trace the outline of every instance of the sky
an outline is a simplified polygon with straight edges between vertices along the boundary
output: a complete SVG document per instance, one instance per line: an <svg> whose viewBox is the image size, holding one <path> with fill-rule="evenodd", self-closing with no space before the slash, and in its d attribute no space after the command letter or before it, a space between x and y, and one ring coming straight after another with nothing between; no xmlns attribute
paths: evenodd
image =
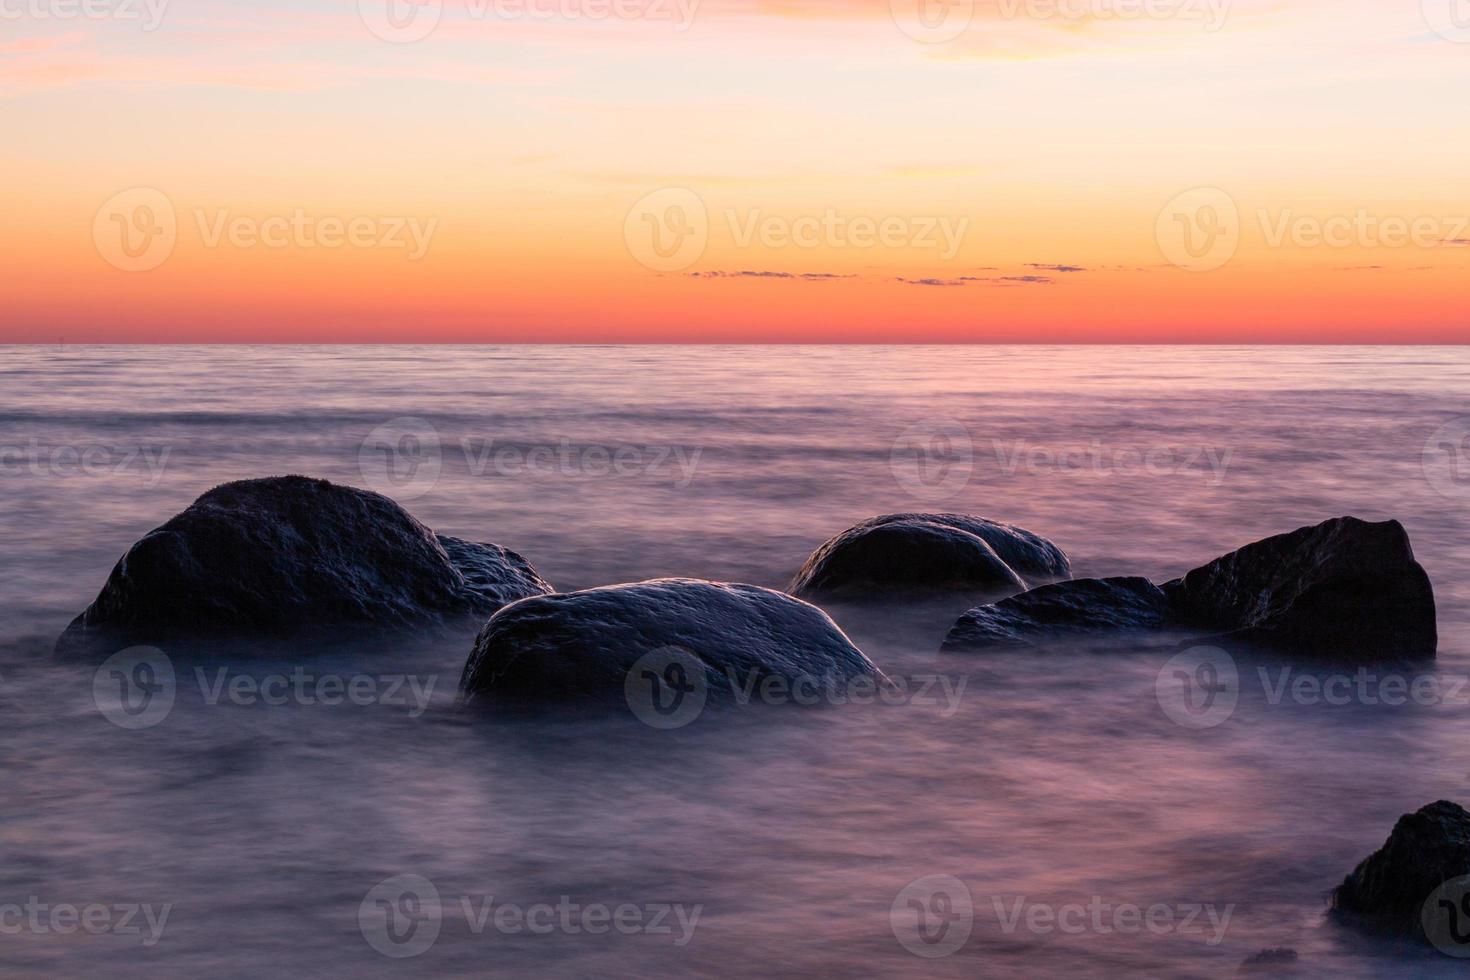
<svg viewBox="0 0 1470 980"><path fill-rule="evenodd" d="M1470 101L1470 0L422 0L0 0L0 321L0 342L948 342L1459 343L1470 339Z"/></svg>

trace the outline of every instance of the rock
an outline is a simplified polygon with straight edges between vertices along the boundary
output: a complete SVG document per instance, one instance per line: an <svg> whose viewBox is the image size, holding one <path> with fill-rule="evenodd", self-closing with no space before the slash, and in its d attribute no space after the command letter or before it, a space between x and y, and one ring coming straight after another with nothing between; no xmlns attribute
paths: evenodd
<svg viewBox="0 0 1470 980"><path fill-rule="evenodd" d="M1420 917L1427 900L1445 883L1470 873L1470 813L1455 803L1440 800L1398 820L1384 846L1360 863L1333 893L1332 906L1335 915L1349 923L1371 931L1403 936L1424 935Z"/></svg>
<svg viewBox="0 0 1470 980"><path fill-rule="evenodd" d="M1028 579L1037 582L1067 578L1071 572L1066 556L1053 543L1022 529L974 517L938 514L899 514L875 518L855 526L825 543L808 559L791 584L791 593L806 598L840 599L964 591L1001 595L1025 591Z"/></svg>
<svg viewBox="0 0 1470 980"><path fill-rule="evenodd" d="M1048 585L967 612L953 627L943 645L943 652L960 652L1007 646L1032 646L1039 642L1075 636L1117 634L1161 629L1169 623L1169 604L1163 592L1145 578L1078 579Z"/></svg>
<svg viewBox="0 0 1470 980"><path fill-rule="evenodd" d="M644 657L678 647L704 665L706 691L729 693L749 679L808 677L841 683L860 677L882 678L882 674L821 609L782 593L757 587L681 579L668 579L531 598L508 606L491 618L479 635L460 682L464 702L489 694L559 700L622 695L631 669Z"/></svg>
<svg viewBox="0 0 1470 980"><path fill-rule="evenodd" d="M1434 656L1437 645L1434 595L1426 572L1415 560L1405 529L1396 521L1375 523L1344 517L1260 541L1218 559L1163 587L1182 624L1221 634L1208 641L1273 648L1321 658L1380 659Z"/></svg>
<svg viewBox="0 0 1470 980"><path fill-rule="evenodd" d="M290 476L228 483L209 491L179 514L138 541L118 563L94 603L71 623L56 645L58 654L71 656L135 645L222 643L340 638L345 631L369 632L438 626L464 617L489 615L511 601L552 591L523 557L497 546L436 535L387 497L314 479Z"/></svg>

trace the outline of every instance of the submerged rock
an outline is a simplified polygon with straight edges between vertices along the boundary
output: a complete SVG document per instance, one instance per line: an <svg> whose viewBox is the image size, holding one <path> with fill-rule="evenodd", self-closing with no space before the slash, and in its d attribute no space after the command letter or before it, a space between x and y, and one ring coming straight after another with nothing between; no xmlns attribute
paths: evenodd
<svg viewBox="0 0 1470 980"><path fill-rule="evenodd" d="M479 635L460 682L466 704L488 693L558 700L621 695L633 666L661 650L684 650L694 669L704 671L701 692L732 692L737 684L773 677L789 682L801 677L840 682L883 675L821 609L782 593L752 586L681 579L668 579L531 598L507 607L491 618Z"/></svg>
<svg viewBox="0 0 1470 980"><path fill-rule="evenodd" d="M822 545L806 562L791 584L791 593L806 598L836 599L898 596L963 591L1009 594L1026 590L1028 579L1035 582L1067 578L1071 572L1066 556L1051 542L1023 529L974 517L942 514L899 514L880 517L858 524Z"/></svg>
<svg viewBox="0 0 1470 980"><path fill-rule="evenodd" d="M1008 646L1027 646L1064 637L1113 635L1162 629L1169 623L1169 604L1162 590L1144 578L1075 579L1046 586L971 610L959 619L942 645L945 652L958 652Z"/></svg>
<svg viewBox="0 0 1470 980"><path fill-rule="evenodd" d="M1056 638L1171 629L1194 634L1193 642L1267 648L1317 659L1380 660L1434 656L1437 640L1434 597L1428 576L1414 558L1406 532L1398 522L1370 523L1346 516L1248 545L1159 588L1140 578L1087 579L1054 584L969 611L955 624L943 648L952 651L1037 643Z"/></svg>
<svg viewBox="0 0 1470 980"><path fill-rule="evenodd" d="M144 644L253 642L331 637L353 630L377 632L439 625L470 616L486 616L511 601L552 591L523 557L498 546L436 535L385 496L314 479L290 476L236 482L218 486L137 542L117 564L94 603L71 623L56 645L58 654L72 655Z"/></svg>
<svg viewBox="0 0 1470 980"><path fill-rule="evenodd" d="M1322 658L1382 659L1435 656L1437 642L1435 604L1430 579L1414 557L1407 533L1397 521L1374 523L1345 517L1259 541L1218 559L1163 587L1180 621L1192 627L1220 634L1210 641L1269 647Z"/></svg>
<svg viewBox="0 0 1470 980"><path fill-rule="evenodd" d="M1360 863L1333 893L1332 910L1341 919L1366 930L1403 936L1424 935L1425 904L1448 882L1470 874L1470 813L1457 804L1440 800L1398 820L1384 846ZM1463 917L1462 910L1455 910L1460 932L1470 931L1470 918ZM1430 914L1437 917L1441 910L1431 907Z"/></svg>

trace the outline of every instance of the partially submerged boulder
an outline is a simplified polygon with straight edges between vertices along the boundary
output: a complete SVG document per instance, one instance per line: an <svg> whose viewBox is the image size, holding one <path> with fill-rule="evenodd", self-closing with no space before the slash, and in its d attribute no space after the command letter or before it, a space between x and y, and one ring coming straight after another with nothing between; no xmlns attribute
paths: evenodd
<svg viewBox="0 0 1470 980"><path fill-rule="evenodd" d="M1022 592L1032 583L1068 578L1071 570L1065 554L1051 542L1021 528L969 516L941 514L897 514L875 518L852 527L822 545L806 562L791 584L791 594L814 599L843 599L899 597L957 591L1001 595Z"/></svg>
<svg viewBox="0 0 1470 980"><path fill-rule="evenodd" d="M552 591L523 557L496 545L473 543L433 533L386 496L304 477L292 476L234 482L217 487L137 542L117 564L94 603L71 623L56 645L65 657L112 651L124 646L299 640L443 625L471 616L484 617L515 600Z"/></svg>
<svg viewBox="0 0 1470 980"><path fill-rule="evenodd" d="M1366 930L1401 936L1424 935L1425 904L1447 883L1470 874L1470 813L1454 802L1438 801L1399 819L1383 847L1361 862L1332 894L1332 908L1337 918ZM1459 921L1460 930L1470 929L1470 919ZM1441 910L1430 908L1432 918Z"/></svg>
<svg viewBox="0 0 1470 980"><path fill-rule="evenodd" d="M1274 648L1321 658L1380 659L1434 657L1437 645L1435 605L1430 579L1414 557L1406 531L1398 521L1372 523L1345 516L1247 545L1163 586L1180 621L1216 634L1209 642Z"/></svg>
<svg viewBox="0 0 1470 980"><path fill-rule="evenodd" d="M461 693L466 704L491 694L522 698L561 700L622 695L631 670L645 658L665 650L682 650L696 670L703 670L702 690L731 693L739 684L775 677L789 682L806 677L839 684L861 677L882 678L882 674L821 609L785 594L758 587L683 579L665 579L532 598L510 605L491 618L480 633L462 676Z"/></svg>
<svg viewBox="0 0 1470 980"><path fill-rule="evenodd" d="M1434 657L1437 641L1434 596L1427 574L1414 558L1406 532L1398 522L1370 523L1347 516L1247 545L1158 588L1140 578L1089 579L1054 584L968 611L955 625L943 647L951 652L1007 645L1029 645L1062 638L1116 635L1167 629L1192 634L1192 641L1222 646L1263 648L1323 660L1379 661Z"/></svg>
<svg viewBox="0 0 1470 980"><path fill-rule="evenodd" d="M1079 579L1049 585L968 611L955 625L942 645L945 652L973 651L998 647L1032 646L1043 641L1082 636L1115 638L1129 634L1163 629L1170 619L1169 603L1163 592L1146 578Z"/></svg>

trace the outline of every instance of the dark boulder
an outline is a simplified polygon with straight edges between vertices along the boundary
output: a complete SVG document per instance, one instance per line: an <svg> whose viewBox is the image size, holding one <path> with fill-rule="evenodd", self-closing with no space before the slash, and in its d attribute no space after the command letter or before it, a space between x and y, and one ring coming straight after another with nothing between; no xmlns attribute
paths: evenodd
<svg viewBox="0 0 1470 980"><path fill-rule="evenodd" d="M1079 636L1116 637L1130 633L1163 629L1169 622L1169 604L1162 590L1144 578L1078 579L1049 585L968 611L955 625L942 645L945 652L960 652L1010 646L1030 646L1046 641Z"/></svg>
<svg viewBox="0 0 1470 980"><path fill-rule="evenodd" d="M1031 583L1067 578L1071 572L1066 556L1051 542L1023 529L970 516L937 514L899 514L875 518L855 526L825 543L808 559L791 584L791 594L817 599L843 599L873 597L895 597L963 591L1002 595L1024 591Z"/></svg>
<svg viewBox="0 0 1470 980"><path fill-rule="evenodd" d="M882 678L881 673L822 610L785 594L753 586L680 579L668 579L529 598L500 610L481 630L462 677L461 693L466 704L488 694L558 700L621 695L633 666L663 650L684 650L696 671L703 671L702 687L709 692L734 692L735 686L748 680L814 678L839 684L860 677Z"/></svg>
<svg viewBox="0 0 1470 980"><path fill-rule="evenodd" d="M1445 883L1470 874L1470 813L1454 802L1438 801L1399 819L1383 847L1361 862L1332 894L1332 908L1337 918L1370 931L1402 936L1424 936L1423 917L1426 903ZM1462 918L1458 924L1461 930L1470 929L1470 922Z"/></svg>
<svg viewBox="0 0 1470 980"><path fill-rule="evenodd" d="M231 482L209 491L179 514L138 541L116 565L98 597L67 629L56 645L59 655L79 655L133 645L222 644L337 638L354 630L369 633L443 625L471 616L482 617L515 600L552 591L524 558L497 545L477 544L435 534L387 497L314 479L292 476Z"/></svg>
<svg viewBox="0 0 1470 980"><path fill-rule="evenodd" d="M1435 605L1430 579L1414 557L1407 533L1397 521L1374 523L1345 517L1259 541L1218 559L1163 587L1179 620L1190 627L1219 634L1209 641L1258 646L1329 659L1388 659L1434 656L1437 644Z"/></svg>

